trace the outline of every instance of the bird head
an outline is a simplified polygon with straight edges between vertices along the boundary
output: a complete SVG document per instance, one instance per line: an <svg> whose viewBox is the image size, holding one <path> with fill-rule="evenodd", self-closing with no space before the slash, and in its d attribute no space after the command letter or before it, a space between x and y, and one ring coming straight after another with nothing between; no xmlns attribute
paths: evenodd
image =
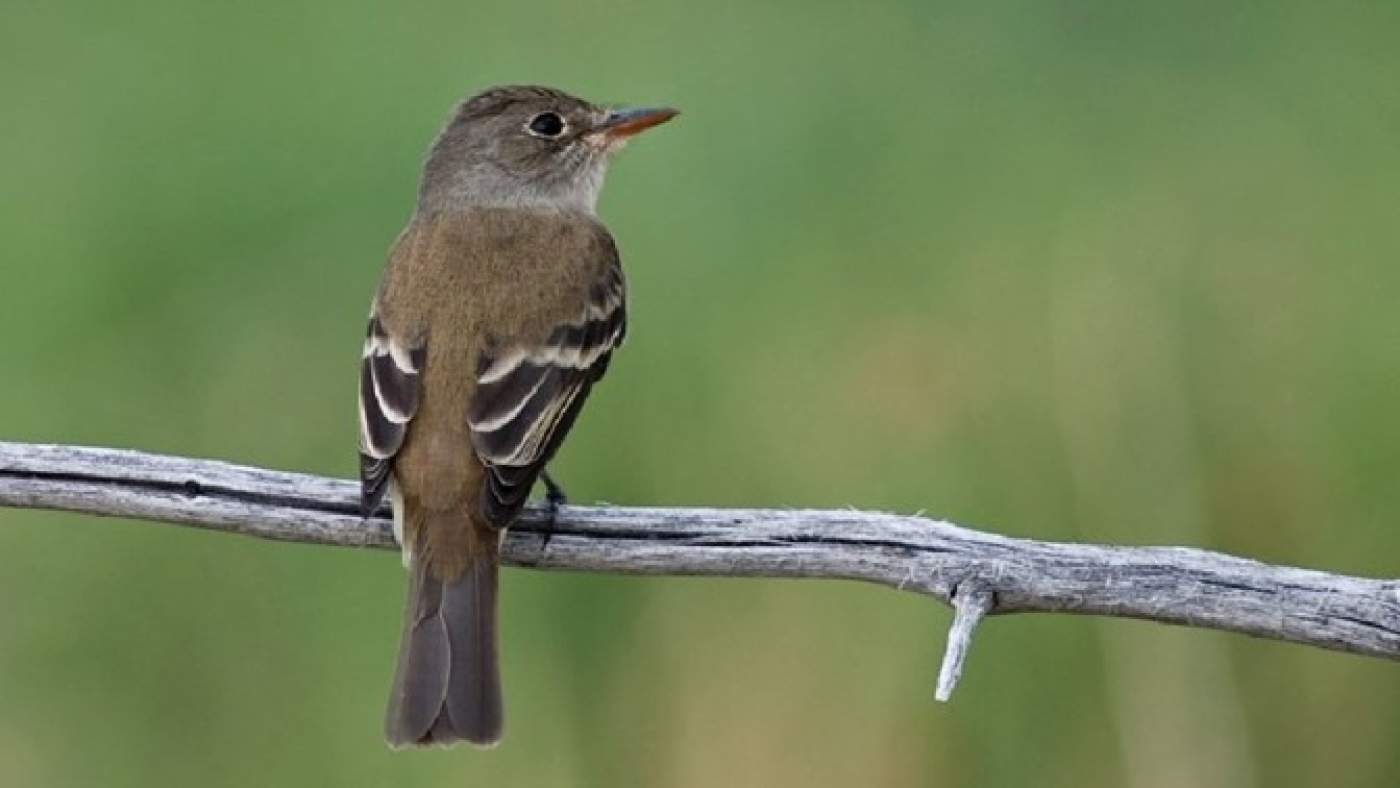
<svg viewBox="0 0 1400 788"><path fill-rule="evenodd" d="M537 208L593 212L610 156L635 134L674 118L679 112L669 108L613 108L597 105L554 89L534 86L509 86L490 89L461 103L429 151L419 197L420 210L448 210L481 206Z"/></svg>

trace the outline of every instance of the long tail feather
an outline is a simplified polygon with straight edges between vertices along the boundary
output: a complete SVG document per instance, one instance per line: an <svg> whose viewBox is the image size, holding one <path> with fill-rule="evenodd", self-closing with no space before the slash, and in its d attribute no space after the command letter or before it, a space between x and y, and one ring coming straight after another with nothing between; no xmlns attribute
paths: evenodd
<svg viewBox="0 0 1400 788"><path fill-rule="evenodd" d="M447 584L433 577L423 561L415 557L413 562L399 656L385 720L385 735L392 747L423 746L464 741L480 746L492 746L499 742L503 729L503 709L497 647L496 602L498 579L498 562L493 544L471 558L461 576Z"/></svg>

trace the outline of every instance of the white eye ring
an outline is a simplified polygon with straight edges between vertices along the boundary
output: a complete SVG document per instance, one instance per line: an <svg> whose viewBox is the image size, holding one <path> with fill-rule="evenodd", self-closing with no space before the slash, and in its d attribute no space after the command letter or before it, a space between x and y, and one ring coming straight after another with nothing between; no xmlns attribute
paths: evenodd
<svg viewBox="0 0 1400 788"><path fill-rule="evenodd" d="M545 139L555 139L563 135L568 129L568 124L558 113L551 111L546 111L533 116L525 125L525 131L533 136Z"/></svg>

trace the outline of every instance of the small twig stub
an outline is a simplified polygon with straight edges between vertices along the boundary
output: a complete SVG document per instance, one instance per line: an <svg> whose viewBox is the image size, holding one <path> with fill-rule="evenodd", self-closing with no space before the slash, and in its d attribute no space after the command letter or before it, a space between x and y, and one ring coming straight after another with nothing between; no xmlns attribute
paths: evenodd
<svg viewBox="0 0 1400 788"><path fill-rule="evenodd" d="M944 656L940 670L935 696L939 702L947 702L960 680L973 635L979 623L993 609L994 597L992 593L973 585L966 584L955 589L951 600L955 613L949 632Z"/></svg>

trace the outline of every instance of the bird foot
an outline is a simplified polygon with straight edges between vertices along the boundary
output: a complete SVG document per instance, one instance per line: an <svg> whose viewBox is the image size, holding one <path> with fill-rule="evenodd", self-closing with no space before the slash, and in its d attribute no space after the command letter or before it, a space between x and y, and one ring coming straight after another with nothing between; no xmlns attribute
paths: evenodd
<svg viewBox="0 0 1400 788"><path fill-rule="evenodd" d="M561 506L567 504L567 497L563 488L551 476L548 472L541 472L541 479L546 489L546 500L549 511L549 517L546 525L540 550L542 555L546 550L555 530L558 512Z"/></svg>

